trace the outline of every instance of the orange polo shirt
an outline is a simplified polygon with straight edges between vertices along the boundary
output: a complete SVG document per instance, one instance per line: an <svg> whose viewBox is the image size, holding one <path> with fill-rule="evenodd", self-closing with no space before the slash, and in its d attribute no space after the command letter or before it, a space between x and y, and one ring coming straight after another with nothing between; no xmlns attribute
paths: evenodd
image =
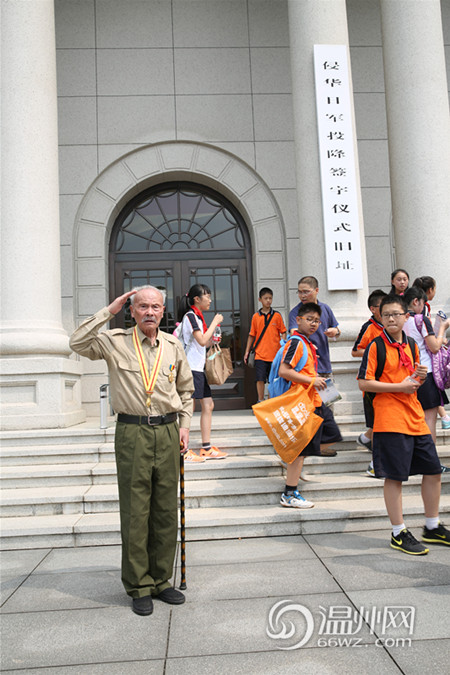
<svg viewBox="0 0 450 675"><path fill-rule="evenodd" d="M261 341L256 348L255 357L256 359L268 362L272 362L280 346L280 336L287 331L280 313L273 309L269 314L264 314L261 309L253 315L249 335L254 337L254 345L256 343L264 328L264 327L272 313L272 318Z"/></svg>
<svg viewBox="0 0 450 675"><path fill-rule="evenodd" d="M285 346L282 357L282 362L286 363L293 368L298 364L303 354L303 349L306 347L308 355L307 360L300 372L310 377L317 377L317 373L315 365L317 361L316 348L314 344L308 340L306 336L302 335L300 340L290 339ZM320 407L322 404L322 400L316 389L312 387L314 407ZM296 383L291 382L290 387L302 387L306 390L310 384ZM293 335L299 335L296 331Z"/></svg>
<svg viewBox="0 0 450 675"><path fill-rule="evenodd" d="M431 433L425 421L424 412L420 403L417 398L417 393L409 394L401 392L384 392L376 394L373 400L374 414L374 432L382 432L401 433L411 435L423 435ZM411 374L407 367L400 364L399 353L392 340L385 332L388 338L388 344L386 344L386 360L383 372L380 378L380 382L399 383ZM376 345L373 340L365 351L357 379L375 380L377 366L377 350ZM415 348L415 354L412 353L408 343L404 349L408 357L412 359L411 363L419 362L419 350L416 343ZM406 336L403 332L403 342L406 343Z"/></svg>
<svg viewBox="0 0 450 675"><path fill-rule="evenodd" d="M372 316L362 327L353 347L353 350L359 350L366 349L370 342L379 335L383 332L383 325L377 322Z"/></svg>

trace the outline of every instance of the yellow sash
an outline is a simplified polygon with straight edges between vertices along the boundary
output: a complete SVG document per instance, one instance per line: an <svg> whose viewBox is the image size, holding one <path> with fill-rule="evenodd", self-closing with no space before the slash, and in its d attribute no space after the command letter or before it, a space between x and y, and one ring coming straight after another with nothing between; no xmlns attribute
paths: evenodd
<svg viewBox="0 0 450 675"><path fill-rule="evenodd" d="M142 348L137 331L137 326L135 326L133 333L133 341L137 358L138 360L145 389L147 395L146 406L149 408L151 404L151 398L162 363L163 353L163 339L160 338L157 352L155 362L153 366L151 374L149 374Z"/></svg>

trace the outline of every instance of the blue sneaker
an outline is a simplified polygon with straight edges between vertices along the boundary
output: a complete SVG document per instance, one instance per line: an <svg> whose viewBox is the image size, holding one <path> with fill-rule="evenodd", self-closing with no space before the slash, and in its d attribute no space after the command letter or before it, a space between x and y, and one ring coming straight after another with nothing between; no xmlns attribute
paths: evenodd
<svg viewBox="0 0 450 675"><path fill-rule="evenodd" d="M311 502L302 497L298 489L291 494L287 495L284 492L281 496L280 500L280 504L287 507L304 509L311 508L315 505Z"/></svg>
<svg viewBox="0 0 450 675"><path fill-rule="evenodd" d="M443 418L442 417L441 422L442 429L447 430L449 430L450 428L450 419L447 420Z"/></svg>

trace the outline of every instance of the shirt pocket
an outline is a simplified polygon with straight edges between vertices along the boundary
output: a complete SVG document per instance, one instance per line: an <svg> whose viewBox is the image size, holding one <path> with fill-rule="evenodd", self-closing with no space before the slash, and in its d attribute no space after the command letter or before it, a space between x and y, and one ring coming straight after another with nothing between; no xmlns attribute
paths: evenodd
<svg viewBox="0 0 450 675"><path fill-rule="evenodd" d="M117 364L118 365L118 369L123 371L136 373L140 373L140 368L138 363L134 363L130 361L123 360L119 360Z"/></svg>

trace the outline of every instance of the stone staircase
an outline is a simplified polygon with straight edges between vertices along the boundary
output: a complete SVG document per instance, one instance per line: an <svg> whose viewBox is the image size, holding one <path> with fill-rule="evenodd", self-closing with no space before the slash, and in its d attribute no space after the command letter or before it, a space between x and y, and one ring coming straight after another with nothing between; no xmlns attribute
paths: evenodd
<svg viewBox="0 0 450 675"><path fill-rule="evenodd" d="M356 445L356 437L365 426L358 399L336 403L335 414L344 437L335 458L309 458L305 460L304 479L300 488L305 497L315 502L315 508L303 511L283 508L278 503L284 481L284 467L250 411L215 412L213 420L214 443L229 452L229 458L185 466L186 518L186 535L189 540L268 536L307 533L321 533L386 528L388 523L382 496L382 482L366 475L370 454ZM113 439L114 425L112 418L107 430L98 429L98 420L93 419L71 429L3 432L1 456L1 545L3 549L15 549L116 544L120 542L118 505ZM404 487L404 511L409 525L416 526L423 522L419 477L413 477ZM438 431L438 450L443 462L450 463L450 432ZM441 513L450 512L450 475L443 474ZM191 436L191 448L200 447L199 417L195 414Z"/></svg>

